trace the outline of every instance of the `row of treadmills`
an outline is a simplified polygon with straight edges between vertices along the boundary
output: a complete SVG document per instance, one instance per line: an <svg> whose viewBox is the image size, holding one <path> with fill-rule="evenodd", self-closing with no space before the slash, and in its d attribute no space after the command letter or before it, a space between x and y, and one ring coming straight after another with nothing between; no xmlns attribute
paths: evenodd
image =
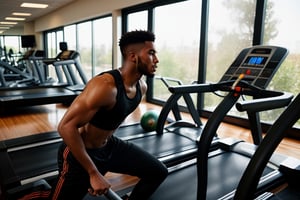
<svg viewBox="0 0 300 200"><path fill-rule="evenodd" d="M79 53L72 50L68 50L66 42L59 43L61 52L54 58L45 58L42 50L29 50L24 57L22 61L26 67L22 70L5 62L0 61L0 113L3 114L7 113L10 109L18 107L39 105L57 103L69 104L81 91L87 82L87 79L81 66ZM14 79L8 77L18 77L20 78ZM53 71L53 73L49 75L49 71Z"/></svg>
<svg viewBox="0 0 300 200"><path fill-rule="evenodd" d="M114 135L129 141L148 151L165 163L169 171L169 175L150 199L158 200L183 199L187 200L220 199L300 199L299 188L300 160L273 152L285 135L286 130L292 127L300 117L300 94L293 100L293 95L289 93L269 90L265 89L288 53L287 49L275 46L254 46L242 50L218 83L212 84L196 84L172 86L168 88L171 94L160 113L156 130L152 132L145 132L138 123L120 127ZM56 131L8 140L0 142L0 180L3 199L17 199L23 197L32 192L37 192L39 198L51 190L51 186L57 175L57 166L56 159L57 149L62 140ZM254 143L249 143L233 138L219 138L217 131L226 114L235 106L239 111L247 113ZM226 94L204 125L201 121L190 95L194 93L215 93L222 92ZM263 139L260 123L259 112L283 107L287 107ZM180 98L184 100L193 121L188 122L181 119L178 102ZM118 199L124 194L129 192L133 188L129 187L119 191L110 191L106 197L97 197L96 199ZM168 117L171 112L175 117L174 122L169 122ZM243 100L242 96L251 96L252 100ZM95 199L87 194L85 199ZM278 192L277 188L282 188L283 184L285 188Z"/></svg>

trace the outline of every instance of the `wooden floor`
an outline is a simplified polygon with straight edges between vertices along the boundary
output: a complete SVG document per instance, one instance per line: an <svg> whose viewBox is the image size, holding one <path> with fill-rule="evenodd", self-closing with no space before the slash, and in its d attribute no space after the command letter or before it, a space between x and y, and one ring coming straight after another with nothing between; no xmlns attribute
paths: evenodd
<svg viewBox="0 0 300 200"><path fill-rule="evenodd" d="M30 107L13 110L9 113L5 113L0 116L0 140L5 140L35 134L40 134L46 132L57 130L57 126L67 108L66 106L52 104L50 105L46 105ZM218 130L219 137L233 137L242 139L249 142L252 142L249 129L247 129L224 123L222 123ZM276 151L281 153L287 155L300 159L300 141L294 140L286 137L282 142ZM121 189L126 185L134 184L137 180L135 177L125 176L110 173L106 175L115 190ZM123 124L131 123L139 121L141 114L150 109L160 110L162 108L155 105L146 103L142 103L126 120ZM182 116L189 120L189 115L185 114ZM205 123L206 119L200 119Z"/></svg>

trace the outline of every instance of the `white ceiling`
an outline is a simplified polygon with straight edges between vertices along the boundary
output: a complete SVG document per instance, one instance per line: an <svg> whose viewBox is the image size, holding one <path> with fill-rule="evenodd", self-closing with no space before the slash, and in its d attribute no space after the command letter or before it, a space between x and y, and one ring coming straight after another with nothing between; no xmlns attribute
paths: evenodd
<svg viewBox="0 0 300 200"><path fill-rule="evenodd" d="M75 0L0 0L0 22L3 21L8 21L4 19L7 17L18 17L11 14L14 12L23 12L30 13L33 15L26 17L24 18L26 18L25 22L29 22L34 20L55 10ZM48 4L48 7L44 9L30 8L26 8L20 7L20 5L25 2L30 3L39 3ZM23 26L24 22L18 22L18 24L14 26L17 26L15 27Z"/></svg>

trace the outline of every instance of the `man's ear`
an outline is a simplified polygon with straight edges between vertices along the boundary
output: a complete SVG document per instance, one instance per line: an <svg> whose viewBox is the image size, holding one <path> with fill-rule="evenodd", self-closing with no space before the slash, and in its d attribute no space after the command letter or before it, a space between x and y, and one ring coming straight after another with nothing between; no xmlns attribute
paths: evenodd
<svg viewBox="0 0 300 200"><path fill-rule="evenodd" d="M137 61L138 57L136 53L132 52L130 52L129 57L130 61L134 62L135 64Z"/></svg>

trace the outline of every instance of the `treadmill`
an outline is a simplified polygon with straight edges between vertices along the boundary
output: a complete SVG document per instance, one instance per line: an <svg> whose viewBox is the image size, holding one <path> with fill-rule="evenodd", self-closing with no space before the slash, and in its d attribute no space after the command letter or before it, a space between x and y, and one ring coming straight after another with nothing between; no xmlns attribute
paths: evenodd
<svg viewBox="0 0 300 200"><path fill-rule="evenodd" d="M259 120L259 112L266 110L287 106L293 96L289 93L266 90L264 89L268 84L276 71L287 55L287 49L274 46L254 46L243 50L227 71L219 83L215 84L199 84L191 85L188 91L184 86L179 86L169 89L171 90L185 92L198 92L227 91L228 93L209 118L204 127L201 135L197 143L197 157L169 167L170 174L167 178L153 195L150 199L158 199L162 200L167 199L225 199L233 193L241 177L243 172L261 140L261 130ZM249 122L252 127L252 136L256 144L252 144L232 138L218 139L217 145L217 149L211 151L211 144L217 132L219 126L228 112L237 102L241 95L251 96L255 100L240 102L237 108L241 111L246 111L249 118ZM263 176L258 192L262 193L268 188L281 183L283 178L277 170L281 163L287 159L285 155L275 154L264 171ZM128 188L117 192L121 194L128 192L132 188Z"/></svg>
<svg viewBox="0 0 300 200"><path fill-rule="evenodd" d="M46 193L50 192L51 186L54 182L58 174L57 155L57 151L62 141L62 137L55 131L54 132L50 132L27 136L8 140L0 141L0 159L1 163L0 168L0 199L12 199L10 200L18 199L27 194L37 190Z"/></svg>
<svg viewBox="0 0 300 200"><path fill-rule="evenodd" d="M300 116L300 94L298 94L291 104L288 107L280 116L273 125L268 131L261 144L257 149L257 150L246 169L240 181L234 196L234 199L242 199L249 200L255 198L255 192L256 188L259 183L259 178L261 175L271 156L285 136L288 129L292 128L293 125L299 120ZM280 199L299 200L300 198L299 184L300 176L300 162L291 157L279 166L279 172L283 174L285 181L286 186L282 189L274 192L266 192L261 195L256 199L265 200L276 200Z"/></svg>
<svg viewBox="0 0 300 200"><path fill-rule="evenodd" d="M167 165L173 165L177 160L188 159L190 156L195 157L196 149L196 141L202 131L202 123L189 93L183 93L171 92L173 93L162 108L158 118L156 131L147 132L141 127L140 123L136 123L119 127L113 135L131 142L139 146L152 154ZM183 120L179 108L178 101L181 96L184 100L192 120ZM155 77L161 80L170 88L170 85L166 82L174 81L181 85L180 81L167 77ZM171 111L173 115L172 120L169 115Z"/></svg>
<svg viewBox="0 0 300 200"><path fill-rule="evenodd" d="M139 124L132 126L123 127L118 130L115 135L123 139L131 142L144 149L161 160L168 166L170 166L182 161L196 157L197 149L197 143L203 132L203 125L190 95L193 93L221 92L228 92L229 85L238 84L234 81L240 81L240 75L243 74L243 80L253 86L265 88L268 84L287 54L287 50L279 47L263 46L256 46L242 50L221 79L219 83L211 84L196 84L171 86L166 83L171 95L163 107L161 111L158 119L156 131L147 133L143 132ZM253 124L252 136L255 144L260 144L262 131L259 126L259 118L258 113L252 112L248 112L250 124ZM189 112L194 122L183 122L178 114L178 102L180 98L183 98L187 106ZM219 143L219 139L215 130L212 140L209 143L209 151L216 149ZM176 120L172 123L166 124L169 115L171 111L175 112ZM228 111L234 106L234 102L226 107ZM162 78L163 83L169 81ZM237 95L236 102L240 95ZM140 133L138 134L130 135L133 133ZM223 119L226 114L220 118Z"/></svg>
<svg viewBox="0 0 300 200"><path fill-rule="evenodd" d="M51 84L46 84L45 74L46 72L40 69L39 70L40 66L35 66L39 75L39 79L43 81L38 85L29 86L25 87L18 87L0 88L0 113L5 113L10 109L18 107L39 105L57 103L62 103L67 105L71 103L78 95L82 91L84 87L87 82L87 80L81 67L79 59L79 53L75 51L67 50L59 54L60 60L56 59L52 60L51 64L55 67L57 74L58 80L58 84L50 83ZM77 71L80 77L79 78L76 74ZM41 59L39 56L35 59ZM37 64L37 60L33 63Z"/></svg>

